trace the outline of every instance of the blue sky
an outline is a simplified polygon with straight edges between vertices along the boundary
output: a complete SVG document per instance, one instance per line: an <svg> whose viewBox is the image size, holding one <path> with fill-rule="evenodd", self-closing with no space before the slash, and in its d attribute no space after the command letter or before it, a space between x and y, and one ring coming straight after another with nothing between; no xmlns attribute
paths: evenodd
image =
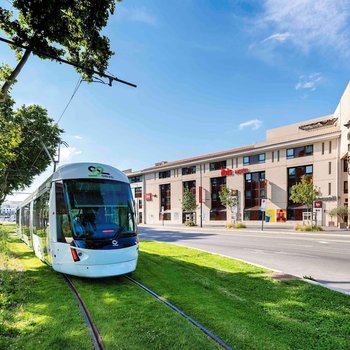
<svg viewBox="0 0 350 350"><path fill-rule="evenodd" d="M117 53L110 61L109 73L139 85L136 89L116 83L111 87L100 84L82 84L59 124L66 132L63 137L70 147L63 150L62 162L89 161L107 163L121 169L140 170L162 160L170 161L251 144L263 140L267 129L333 113L349 80L350 60L349 0L296 0L292 1L274 0L245 1L241 0L188 0L178 1L147 0L125 0L116 6L116 11L105 30L110 39L112 48ZM21 73L12 93L18 105L36 103L47 108L51 117L58 120L74 89L79 77L72 67L31 57ZM5 44L0 44L0 63L15 64L14 55ZM50 173L51 169L35 181L33 188ZM8 1L0 0L1 6L9 6Z"/></svg>

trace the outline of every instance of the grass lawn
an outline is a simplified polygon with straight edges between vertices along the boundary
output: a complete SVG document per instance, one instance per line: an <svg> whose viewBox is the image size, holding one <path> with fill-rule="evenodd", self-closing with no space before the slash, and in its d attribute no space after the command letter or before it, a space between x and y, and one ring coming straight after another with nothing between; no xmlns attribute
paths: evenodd
<svg viewBox="0 0 350 350"><path fill-rule="evenodd" d="M93 349L90 334L76 302L70 291L61 276L37 259L28 247L11 234L15 229L15 225L0 225L0 349L33 349L37 350L42 349L58 350L67 349Z"/></svg>
<svg viewBox="0 0 350 350"><path fill-rule="evenodd" d="M227 258L196 250L168 244L143 241L140 245L140 256L137 270L131 276L167 299L238 350L243 349L350 349L350 300L348 296L297 280L287 281L277 281L263 275L269 271ZM92 349L91 339L76 302L61 276L38 260L28 248L15 237L5 240L4 226L0 226L1 237L0 242L0 349ZM87 279L72 277L73 282L83 298L101 334L106 349L220 349L217 345L188 321L122 277L98 279Z"/></svg>
<svg viewBox="0 0 350 350"><path fill-rule="evenodd" d="M311 285L299 280L278 281L262 275L269 271L231 259L196 250L168 244L151 242L141 242L141 251L137 270L132 276L167 299L208 328L236 349L350 349L350 297L318 286Z"/></svg>

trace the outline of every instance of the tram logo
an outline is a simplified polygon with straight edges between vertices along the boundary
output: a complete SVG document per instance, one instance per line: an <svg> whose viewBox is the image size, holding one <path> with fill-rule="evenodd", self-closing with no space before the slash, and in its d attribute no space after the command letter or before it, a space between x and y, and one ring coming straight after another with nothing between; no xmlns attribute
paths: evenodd
<svg viewBox="0 0 350 350"><path fill-rule="evenodd" d="M99 177L97 176L106 177L110 177L110 173L104 172L104 168L100 166L89 166L88 169L92 174L89 174L89 177Z"/></svg>
<svg viewBox="0 0 350 350"><path fill-rule="evenodd" d="M119 244L117 240L112 240L112 245L114 246L118 246Z"/></svg>

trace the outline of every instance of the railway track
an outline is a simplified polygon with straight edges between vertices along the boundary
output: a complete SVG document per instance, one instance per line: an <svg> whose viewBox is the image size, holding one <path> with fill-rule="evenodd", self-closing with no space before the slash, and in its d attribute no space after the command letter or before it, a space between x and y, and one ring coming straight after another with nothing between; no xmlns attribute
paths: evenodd
<svg viewBox="0 0 350 350"><path fill-rule="evenodd" d="M94 323L92 318L86 306L79 293L70 279L67 275L63 274L63 276L68 285L71 290L77 301L90 332L94 348L94 350L105 350L105 348L102 341L102 338L95 324Z"/></svg>
<svg viewBox="0 0 350 350"><path fill-rule="evenodd" d="M125 278L135 285L142 289L155 298L185 318L204 333L211 339L219 345L226 350L235 350L231 346L227 344L220 338L197 321L188 315L173 304L168 301L160 296L156 293L139 282L129 276L124 275L124 279ZM67 275L63 274L63 276L72 292L76 298L90 332L95 350L105 350L102 340L102 338L98 331L98 330L86 306L79 293L70 279Z"/></svg>

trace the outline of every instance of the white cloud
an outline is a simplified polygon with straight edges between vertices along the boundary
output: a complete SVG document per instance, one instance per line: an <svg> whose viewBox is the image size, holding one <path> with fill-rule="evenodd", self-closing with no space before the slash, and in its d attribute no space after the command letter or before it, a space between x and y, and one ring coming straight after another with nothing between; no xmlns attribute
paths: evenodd
<svg viewBox="0 0 350 350"><path fill-rule="evenodd" d="M83 137L79 135L75 135L73 136L75 139L82 140L83 138Z"/></svg>
<svg viewBox="0 0 350 350"><path fill-rule="evenodd" d="M321 73L315 73L308 76L300 76L299 78L299 82L295 85L295 89L297 90L301 90L301 89L313 91L317 89L316 88L320 81L323 79Z"/></svg>
<svg viewBox="0 0 350 350"><path fill-rule="evenodd" d="M291 1L287 0L264 0L264 10L262 22L268 26L268 30L282 34L289 33L288 37L294 45L307 52L313 47L320 47L324 49L332 48L347 55L349 52L349 32L347 27L349 19L350 9L350 0L295 0ZM270 39L281 39L282 43L287 37L279 37L274 34L269 36Z"/></svg>
<svg viewBox="0 0 350 350"><path fill-rule="evenodd" d="M263 44L265 42L271 41L272 42L277 42L281 43L285 41L292 36L292 34L288 32L284 32L286 33L278 33L271 35L263 40L262 39Z"/></svg>
<svg viewBox="0 0 350 350"><path fill-rule="evenodd" d="M243 130L245 128L249 128L253 130L257 130L261 127L263 122L260 120L256 119L252 119L252 120L247 121L239 124L239 130Z"/></svg>
<svg viewBox="0 0 350 350"><path fill-rule="evenodd" d="M147 10L143 8L133 8L135 9L129 8L120 8L119 10L119 14L120 18L134 22L138 22L150 25L156 25L157 21L156 17Z"/></svg>
<svg viewBox="0 0 350 350"><path fill-rule="evenodd" d="M69 162L76 156L81 154L83 152L74 147L66 147L68 148L62 147L60 151L60 162L62 163Z"/></svg>

